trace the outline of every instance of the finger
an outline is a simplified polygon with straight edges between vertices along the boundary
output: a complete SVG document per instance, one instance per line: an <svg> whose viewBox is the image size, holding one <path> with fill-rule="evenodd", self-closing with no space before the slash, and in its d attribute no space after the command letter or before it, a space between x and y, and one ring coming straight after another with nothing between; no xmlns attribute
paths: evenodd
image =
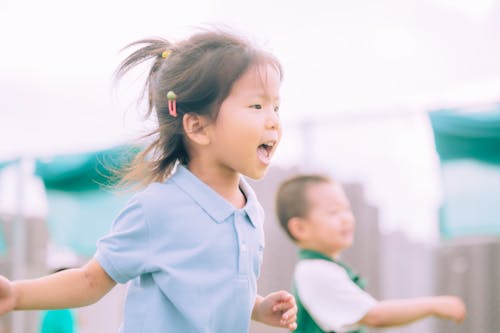
<svg viewBox="0 0 500 333"><path fill-rule="evenodd" d="M295 316L291 316L288 320L284 321L282 321L282 324L285 326L289 326L291 324L295 323L297 321L297 317L294 315Z"/></svg>
<svg viewBox="0 0 500 333"><path fill-rule="evenodd" d="M297 308L295 307L293 307L287 310L287 311L283 313L282 318L287 319L293 318L296 317L297 312Z"/></svg>
<svg viewBox="0 0 500 333"><path fill-rule="evenodd" d="M277 292L276 292L272 295L275 297L276 301L281 302L286 302L293 298L293 296L289 293L286 291L282 290Z"/></svg>
<svg viewBox="0 0 500 333"><path fill-rule="evenodd" d="M295 308L295 304L291 302L281 302L276 304L275 304L272 309L273 309L273 312L283 311L287 311L292 308Z"/></svg>
<svg viewBox="0 0 500 333"><path fill-rule="evenodd" d="M294 322L288 325L288 329L291 331L293 331L297 329L297 324Z"/></svg>
<svg viewBox="0 0 500 333"><path fill-rule="evenodd" d="M296 307L296 303L295 299L292 295L285 292L286 294L273 306L273 310L274 312L279 311L283 311L293 307Z"/></svg>
<svg viewBox="0 0 500 333"><path fill-rule="evenodd" d="M291 316L289 319L285 320L282 318L280 321L280 326L284 327L288 327L293 324L296 323L297 318L295 317L297 316Z"/></svg>

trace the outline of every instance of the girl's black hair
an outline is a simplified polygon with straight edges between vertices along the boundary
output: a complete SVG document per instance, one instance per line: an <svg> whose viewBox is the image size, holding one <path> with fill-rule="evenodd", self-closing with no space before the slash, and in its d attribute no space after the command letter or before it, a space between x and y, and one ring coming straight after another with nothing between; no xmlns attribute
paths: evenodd
<svg viewBox="0 0 500 333"><path fill-rule="evenodd" d="M147 97L147 116L155 115L159 127L146 136L154 139L146 148L136 155L129 167L122 171L122 185L136 183L146 185L152 182L165 180L170 174L176 162L187 164L190 158L182 122L183 114L194 113L216 119L221 104L228 95L235 81L254 65L269 64L276 68L282 79L282 68L277 59L269 53L254 47L247 40L226 31L216 30L200 32L181 42L173 43L162 38L152 38L135 41L124 48L139 47L122 62L115 73L118 80L131 69L144 62L152 60L152 64L144 86L144 92ZM176 93L177 117L169 114L167 94L170 90ZM168 56L163 52L168 50Z"/></svg>

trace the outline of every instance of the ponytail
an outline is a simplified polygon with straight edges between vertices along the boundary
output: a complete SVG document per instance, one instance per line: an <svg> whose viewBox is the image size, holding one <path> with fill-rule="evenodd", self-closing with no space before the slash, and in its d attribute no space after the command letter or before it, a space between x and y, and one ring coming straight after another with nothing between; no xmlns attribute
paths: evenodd
<svg viewBox="0 0 500 333"><path fill-rule="evenodd" d="M158 128L143 136L142 139L154 137L153 141L144 149L136 154L130 165L119 172L120 181L119 185L124 186L132 184L145 185L155 181L162 181L172 170L178 157L173 154L172 147L177 147L179 138L176 136L170 135L165 138L158 134L165 133L173 134L179 131L174 128L167 128L175 126L165 124L161 124ZM172 44L163 38L151 38L137 41L127 45L121 51L136 46L142 46L124 59L115 72L115 81L119 81L124 75L137 66L149 60L153 60L142 91L142 97L146 92L148 96L146 118L150 116L155 108L154 97L154 82L157 74L163 63L166 59L163 56L165 51L171 49Z"/></svg>

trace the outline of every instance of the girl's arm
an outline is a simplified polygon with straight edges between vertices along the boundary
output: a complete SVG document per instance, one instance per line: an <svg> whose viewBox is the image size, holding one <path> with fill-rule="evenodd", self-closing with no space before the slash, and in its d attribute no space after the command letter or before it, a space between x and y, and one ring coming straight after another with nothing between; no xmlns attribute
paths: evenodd
<svg viewBox="0 0 500 333"><path fill-rule="evenodd" d="M264 297L257 295L256 298L252 313L252 319L268 325L286 328L292 331L297 328L296 321L297 308L294 297L286 291L278 291L270 294Z"/></svg>
<svg viewBox="0 0 500 333"><path fill-rule="evenodd" d="M466 309L464 303L459 298L452 296L437 296L435 297L428 297L399 300L391 300L381 301L376 305L361 319L359 323L368 326L377 327L394 326L406 324L410 323L428 316L436 316L445 319L450 319L459 322L465 318Z"/></svg>
<svg viewBox="0 0 500 333"><path fill-rule="evenodd" d="M92 259L84 266L80 268L66 270L37 279L21 280L11 282L4 278L0 279L0 314L13 310L44 309L57 309L79 307L89 305L97 301L114 287L116 283L109 276L103 269L96 260Z"/></svg>

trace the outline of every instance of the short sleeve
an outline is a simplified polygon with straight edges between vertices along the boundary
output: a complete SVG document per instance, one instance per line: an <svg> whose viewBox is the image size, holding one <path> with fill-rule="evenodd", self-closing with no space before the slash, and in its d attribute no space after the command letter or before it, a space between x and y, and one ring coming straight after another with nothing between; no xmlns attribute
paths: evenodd
<svg viewBox="0 0 500 333"><path fill-rule="evenodd" d="M110 233L98 240L96 253L94 257L113 280L119 283L124 283L146 272L147 262L149 255L149 228L140 203L135 196L127 204L114 221Z"/></svg>
<svg viewBox="0 0 500 333"><path fill-rule="evenodd" d="M302 303L310 315L318 325L325 331L347 332L357 329L357 324L377 302L374 298L351 281L344 268L332 262L324 260L303 260L298 263L295 271L294 280L298 295Z"/></svg>

